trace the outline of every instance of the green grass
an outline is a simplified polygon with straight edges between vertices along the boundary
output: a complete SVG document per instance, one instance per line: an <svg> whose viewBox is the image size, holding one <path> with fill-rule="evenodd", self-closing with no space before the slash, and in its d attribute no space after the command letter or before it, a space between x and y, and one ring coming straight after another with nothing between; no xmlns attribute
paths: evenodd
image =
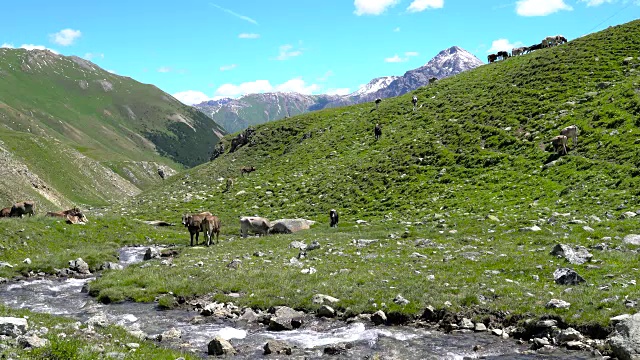
<svg viewBox="0 0 640 360"><path fill-rule="evenodd" d="M154 261L147 267L132 266L121 272L109 272L91 284L91 293L106 302L124 300L151 301L162 294L162 306L172 306L168 293L189 297L212 294L216 299L263 308L280 304L313 311L312 296L320 292L342 299L336 307L356 313L381 309L415 317L428 305L479 314L489 312L520 316L557 315L570 324L607 324L610 316L635 311L624 306L624 298L637 299L636 280L640 256L636 247L624 245L621 238L638 230L638 218L620 220L622 212L638 210L640 149L637 138L640 114L640 81L636 70L637 58L628 66L622 60L635 55L640 37L640 20L574 40L564 45L474 69L400 97L385 100L376 111L372 103L320 111L258 126L252 144L172 177L159 186L109 210L110 215L83 230L92 237L100 235L113 242L106 249L75 235L64 245L80 254L95 254L91 266L113 256L116 247L129 242L123 233L138 238L157 230L160 242L175 242L182 250L171 268ZM222 245L188 248L188 233L181 227L162 230L136 226L117 216L177 222L182 213L208 210L222 218ZM238 217L256 214L270 219L300 217L320 221L313 229L293 235L240 239ZM590 246L605 242L611 250L594 252L594 263L573 266L548 254L556 243ZM576 123L581 130L578 146L571 144L569 155L560 158L544 149L561 128ZM558 267L574 267L588 282L569 288L554 284L552 274ZM292 240L319 241L323 248L309 252L302 268L287 265L299 252L288 247ZM568 310L548 310L544 305L553 297L572 303ZM338 229L328 228L328 211L333 207L339 210L341 221ZM375 123L383 124L383 138L376 142L372 136ZM243 260L240 270L229 270L226 265L235 258ZM392 300L399 293L411 302L405 306L395 305ZM15 245L4 254L20 261L19 246ZM238 179L230 192L224 192L226 176ZM240 177L241 166L256 166L256 172ZM377 241L360 249L354 245L360 238ZM414 93L422 106L414 113L410 100ZM43 219L24 222L40 230ZM537 232L520 231L535 224L543 230ZM55 238L42 237L40 246L48 246ZM303 275L301 269L312 267L318 272ZM233 300L226 295L232 291L242 296ZM19 225L12 225L13 245ZM3 271L6 276L26 268ZM355 225L360 218L372 225ZM253 256L259 250L267 256Z"/></svg>
<svg viewBox="0 0 640 360"><path fill-rule="evenodd" d="M148 341L142 341L130 335L122 327L110 326L106 328L96 328L94 333L87 330L85 325L75 327L75 321L62 317L36 313L24 310L15 310L0 306L0 317L24 317L28 319L29 329L37 329L48 328L47 334L39 334L40 338L49 340L49 345L36 349L23 349L14 345L9 340L2 343L8 347L0 350L0 358L16 358L40 360L86 360L102 358L108 353L122 353L126 355L126 359L164 359L171 360L181 357L188 359L197 359L193 354L162 348ZM132 352L125 344L137 343L141 346Z"/></svg>

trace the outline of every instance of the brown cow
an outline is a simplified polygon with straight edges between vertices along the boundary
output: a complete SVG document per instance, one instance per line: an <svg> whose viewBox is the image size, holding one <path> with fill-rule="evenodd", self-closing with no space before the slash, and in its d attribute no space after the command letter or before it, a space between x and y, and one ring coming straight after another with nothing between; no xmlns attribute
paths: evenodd
<svg viewBox="0 0 640 360"><path fill-rule="evenodd" d="M563 135L558 135L551 140L552 145L555 151L559 154L567 154L567 148L566 150L567 141L567 137Z"/></svg>
<svg viewBox="0 0 640 360"><path fill-rule="evenodd" d="M490 54L489 56L488 54L487 60L488 58L488 63L492 63L497 60L498 56L497 54Z"/></svg>
<svg viewBox="0 0 640 360"><path fill-rule="evenodd" d="M242 167L240 171L241 171L241 174L243 177L245 173L250 173L256 171L256 170L254 166L249 166L251 167Z"/></svg>
<svg viewBox="0 0 640 360"><path fill-rule="evenodd" d="M22 218L23 215L28 214L32 217L35 213L35 202L33 201L22 201L24 202L19 202L12 205L10 212L10 217L18 217Z"/></svg>
<svg viewBox="0 0 640 360"><path fill-rule="evenodd" d="M182 218L182 224L187 227L190 234L190 245L193 246L193 239L195 233L196 242L197 246L199 238L199 233L203 231L202 227L202 223L206 216L211 216L212 214L208 212L202 212L198 214L184 214Z"/></svg>
<svg viewBox="0 0 640 360"><path fill-rule="evenodd" d="M216 216L208 215L203 218L202 224L202 230L207 240L206 244L209 246L212 241L212 234L215 234L216 244L220 243L219 242L219 237L221 225L220 219Z"/></svg>
<svg viewBox="0 0 640 360"><path fill-rule="evenodd" d="M9 207L8 207L0 210L0 217L9 217L10 215L11 208Z"/></svg>
<svg viewBox="0 0 640 360"><path fill-rule="evenodd" d="M226 181L226 185L225 192L228 192L233 187L234 183L235 182L233 178L227 178Z"/></svg>
<svg viewBox="0 0 640 360"><path fill-rule="evenodd" d="M58 217L65 218L67 222L71 224L84 223L89 222L85 215L81 212L79 208L75 207L74 208L62 211L54 212L47 212L45 216L54 217Z"/></svg>

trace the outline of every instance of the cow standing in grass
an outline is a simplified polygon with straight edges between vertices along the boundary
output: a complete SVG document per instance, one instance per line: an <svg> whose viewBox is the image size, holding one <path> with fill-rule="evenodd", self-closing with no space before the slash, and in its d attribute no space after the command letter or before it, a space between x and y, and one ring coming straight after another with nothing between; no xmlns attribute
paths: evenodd
<svg viewBox="0 0 640 360"><path fill-rule="evenodd" d="M253 166L249 166L251 167L242 167L240 171L241 171L241 175L244 176L245 172L247 174L256 171L256 168Z"/></svg>
<svg viewBox="0 0 640 360"><path fill-rule="evenodd" d="M572 125L567 127L566 127L560 131L560 134L566 136L567 139L572 139L572 142L575 147L577 147L577 141L579 129L576 125Z"/></svg>
<svg viewBox="0 0 640 360"><path fill-rule="evenodd" d="M418 100L417 96L413 96L412 98L413 110L415 111L417 106Z"/></svg>
<svg viewBox="0 0 640 360"><path fill-rule="evenodd" d="M163 169L162 168L158 168L158 174L162 179L163 180L165 179L166 175Z"/></svg>
<svg viewBox="0 0 640 360"><path fill-rule="evenodd" d="M566 155L567 153L567 147L566 149L567 141L567 137L563 135L558 135L551 140L551 143L554 149L554 151L561 155Z"/></svg>
<svg viewBox="0 0 640 360"><path fill-rule="evenodd" d="M199 233L203 231L202 226L203 221L206 216L211 216L212 214L208 212L203 212L196 214L187 214L183 215L182 219L182 223L188 230L190 234L190 245L193 246L194 234L196 241L197 246L199 238Z"/></svg>
<svg viewBox="0 0 640 360"><path fill-rule="evenodd" d="M215 240L216 240L215 244L219 244L219 237L221 225L220 219L216 216L212 215L206 215L202 221L202 230L206 238L206 246L210 246L212 242L212 235L216 234L215 235Z"/></svg>
<svg viewBox="0 0 640 360"><path fill-rule="evenodd" d="M374 102L375 102L376 108L377 111L378 107L382 100L381 98L376 98Z"/></svg>
<svg viewBox="0 0 640 360"><path fill-rule="evenodd" d="M331 209L329 213L330 221L330 227L337 227L338 225L339 217L337 212L335 209Z"/></svg>
<svg viewBox="0 0 640 360"><path fill-rule="evenodd" d="M378 141L382 134L382 129L380 124L376 124L375 128L374 129L375 140Z"/></svg>
<svg viewBox="0 0 640 360"><path fill-rule="evenodd" d="M18 217L22 218L24 214L29 214L27 215L31 216L35 215L35 202L33 201L22 201L24 202L19 202L14 204L11 208L9 216L12 217Z"/></svg>

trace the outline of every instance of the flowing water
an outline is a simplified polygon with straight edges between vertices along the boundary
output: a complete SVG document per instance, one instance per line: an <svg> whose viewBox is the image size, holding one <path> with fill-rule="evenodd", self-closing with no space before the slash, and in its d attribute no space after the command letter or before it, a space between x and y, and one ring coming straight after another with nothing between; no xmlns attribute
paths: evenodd
<svg viewBox="0 0 640 360"><path fill-rule="evenodd" d="M195 323L191 321L197 313L183 310L160 311L152 304L130 302L105 305L98 302L80 290L92 278L59 280L41 279L14 282L0 286L0 301L11 308L25 308L38 312L61 315L85 321L97 313L103 313L113 323L135 330L141 330L148 334L160 334L172 328L182 331L179 347L189 349L205 358L208 342L217 335L229 340L240 354L236 358L243 359L268 358L262 354L264 344L271 339L283 340L296 347L290 359L312 359L327 357L338 359L368 359L376 357L380 359L588 359L595 358L585 352L570 352L558 349L552 354L539 355L523 354L527 346L484 333L450 334L412 327L398 326L373 326L361 323L347 324L343 322L325 319L314 319L305 323L301 329L282 332L273 332L254 324L248 325L212 318L205 318L206 323ZM141 247L121 248L120 263L125 266L142 261L145 248ZM342 343L349 348L343 353L336 355L323 355L325 347ZM161 341L160 345L179 346L174 342ZM474 351L474 346L480 346L480 350Z"/></svg>

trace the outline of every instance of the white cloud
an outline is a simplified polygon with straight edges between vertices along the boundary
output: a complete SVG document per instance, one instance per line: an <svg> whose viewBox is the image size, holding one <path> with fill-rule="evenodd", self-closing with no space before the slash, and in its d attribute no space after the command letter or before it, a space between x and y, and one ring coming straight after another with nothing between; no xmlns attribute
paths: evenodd
<svg viewBox="0 0 640 360"><path fill-rule="evenodd" d="M6 43L2 43L4 44L0 45L0 48L10 48L10 49L14 48L13 44Z"/></svg>
<svg viewBox="0 0 640 360"><path fill-rule="evenodd" d="M499 51L508 51L510 52L513 48L525 46L524 45L523 43L518 41L514 43L510 43L508 39L498 39L493 41L491 47L485 52L490 53L495 53Z"/></svg>
<svg viewBox="0 0 640 360"><path fill-rule="evenodd" d="M570 11L574 9L563 1L565 0L521 0L516 2L516 13L521 16L544 16L552 14L559 11L564 10Z"/></svg>
<svg viewBox="0 0 640 360"><path fill-rule="evenodd" d="M24 44L20 46L20 48L28 50L47 50L52 52L55 54L59 54L58 52L54 50L41 45L28 44Z"/></svg>
<svg viewBox="0 0 640 360"><path fill-rule="evenodd" d="M598 6L604 3L612 3L616 0L578 0L581 2L586 3L588 7L597 6Z"/></svg>
<svg viewBox="0 0 640 360"><path fill-rule="evenodd" d="M237 66L237 64L232 64L228 65L225 65L220 67L220 71L229 71L235 69Z"/></svg>
<svg viewBox="0 0 640 360"><path fill-rule="evenodd" d="M173 96L180 101L185 104L190 105L198 104L205 101L212 100L207 95L199 91L190 90L186 91L180 92L173 94Z"/></svg>
<svg viewBox="0 0 640 360"><path fill-rule="evenodd" d="M93 59L98 59L96 58L104 59L104 54L102 53L86 53L84 57L86 59L90 61Z"/></svg>
<svg viewBox="0 0 640 360"><path fill-rule="evenodd" d="M173 70L172 68L167 66L159 67L157 71L161 73L168 73L172 71Z"/></svg>
<svg viewBox="0 0 640 360"><path fill-rule="evenodd" d="M405 52L405 56L410 57L420 56L419 55L419 53L417 52Z"/></svg>
<svg viewBox="0 0 640 360"><path fill-rule="evenodd" d="M407 9L407 11L412 12L421 12L425 10L430 8L435 9L443 8L444 4L444 0L414 0Z"/></svg>
<svg viewBox="0 0 640 360"><path fill-rule="evenodd" d="M396 53L394 56L389 58L385 58L384 61L388 63L397 63L406 61L409 59L399 57Z"/></svg>
<svg viewBox="0 0 640 360"><path fill-rule="evenodd" d="M276 58L276 60L286 60L292 57L296 57L297 56L302 55L302 51L298 49L294 50L292 45L288 44L286 44L279 47L279 54Z"/></svg>
<svg viewBox="0 0 640 360"><path fill-rule="evenodd" d="M364 15L380 15L388 9L398 4L400 0L354 0L355 9L354 13L359 16Z"/></svg>
<svg viewBox="0 0 640 360"><path fill-rule="evenodd" d="M260 37L260 35L255 33L242 33L238 35L238 38L245 39L256 39Z"/></svg>
<svg viewBox="0 0 640 360"><path fill-rule="evenodd" d="M289 80L282 84L276 86L275 90L279 92L292 92L304 94L311 94L318 90L319 86L316 84L311 84L307 85L302 78L295 78L290 80Z"/></svg>
<svg viewBox="0 0 640 360"><path fill-rule="evenodd" d="M215 97L237 97L248 94L253 93L259 93L272 91L273 87L268 80L257 80L255 81L242 83L238 85L228 83L220 86L215 92Z"/></svg>
<svg viewBox="0 0 640 360"><path fill-rule="evenodd" d="M328 89L325 93L328 95L347 95L351 93L349 88L336 88L334 89Z"/></svg>
<svg viewBox="0 0 640 360"><path fill-rule="evenodd" d="M67 46L72 45L75 40L81 36L81 32L79 30L67 29L63 29L57 33L49 35L51 41L62 46Z"/></svg>

